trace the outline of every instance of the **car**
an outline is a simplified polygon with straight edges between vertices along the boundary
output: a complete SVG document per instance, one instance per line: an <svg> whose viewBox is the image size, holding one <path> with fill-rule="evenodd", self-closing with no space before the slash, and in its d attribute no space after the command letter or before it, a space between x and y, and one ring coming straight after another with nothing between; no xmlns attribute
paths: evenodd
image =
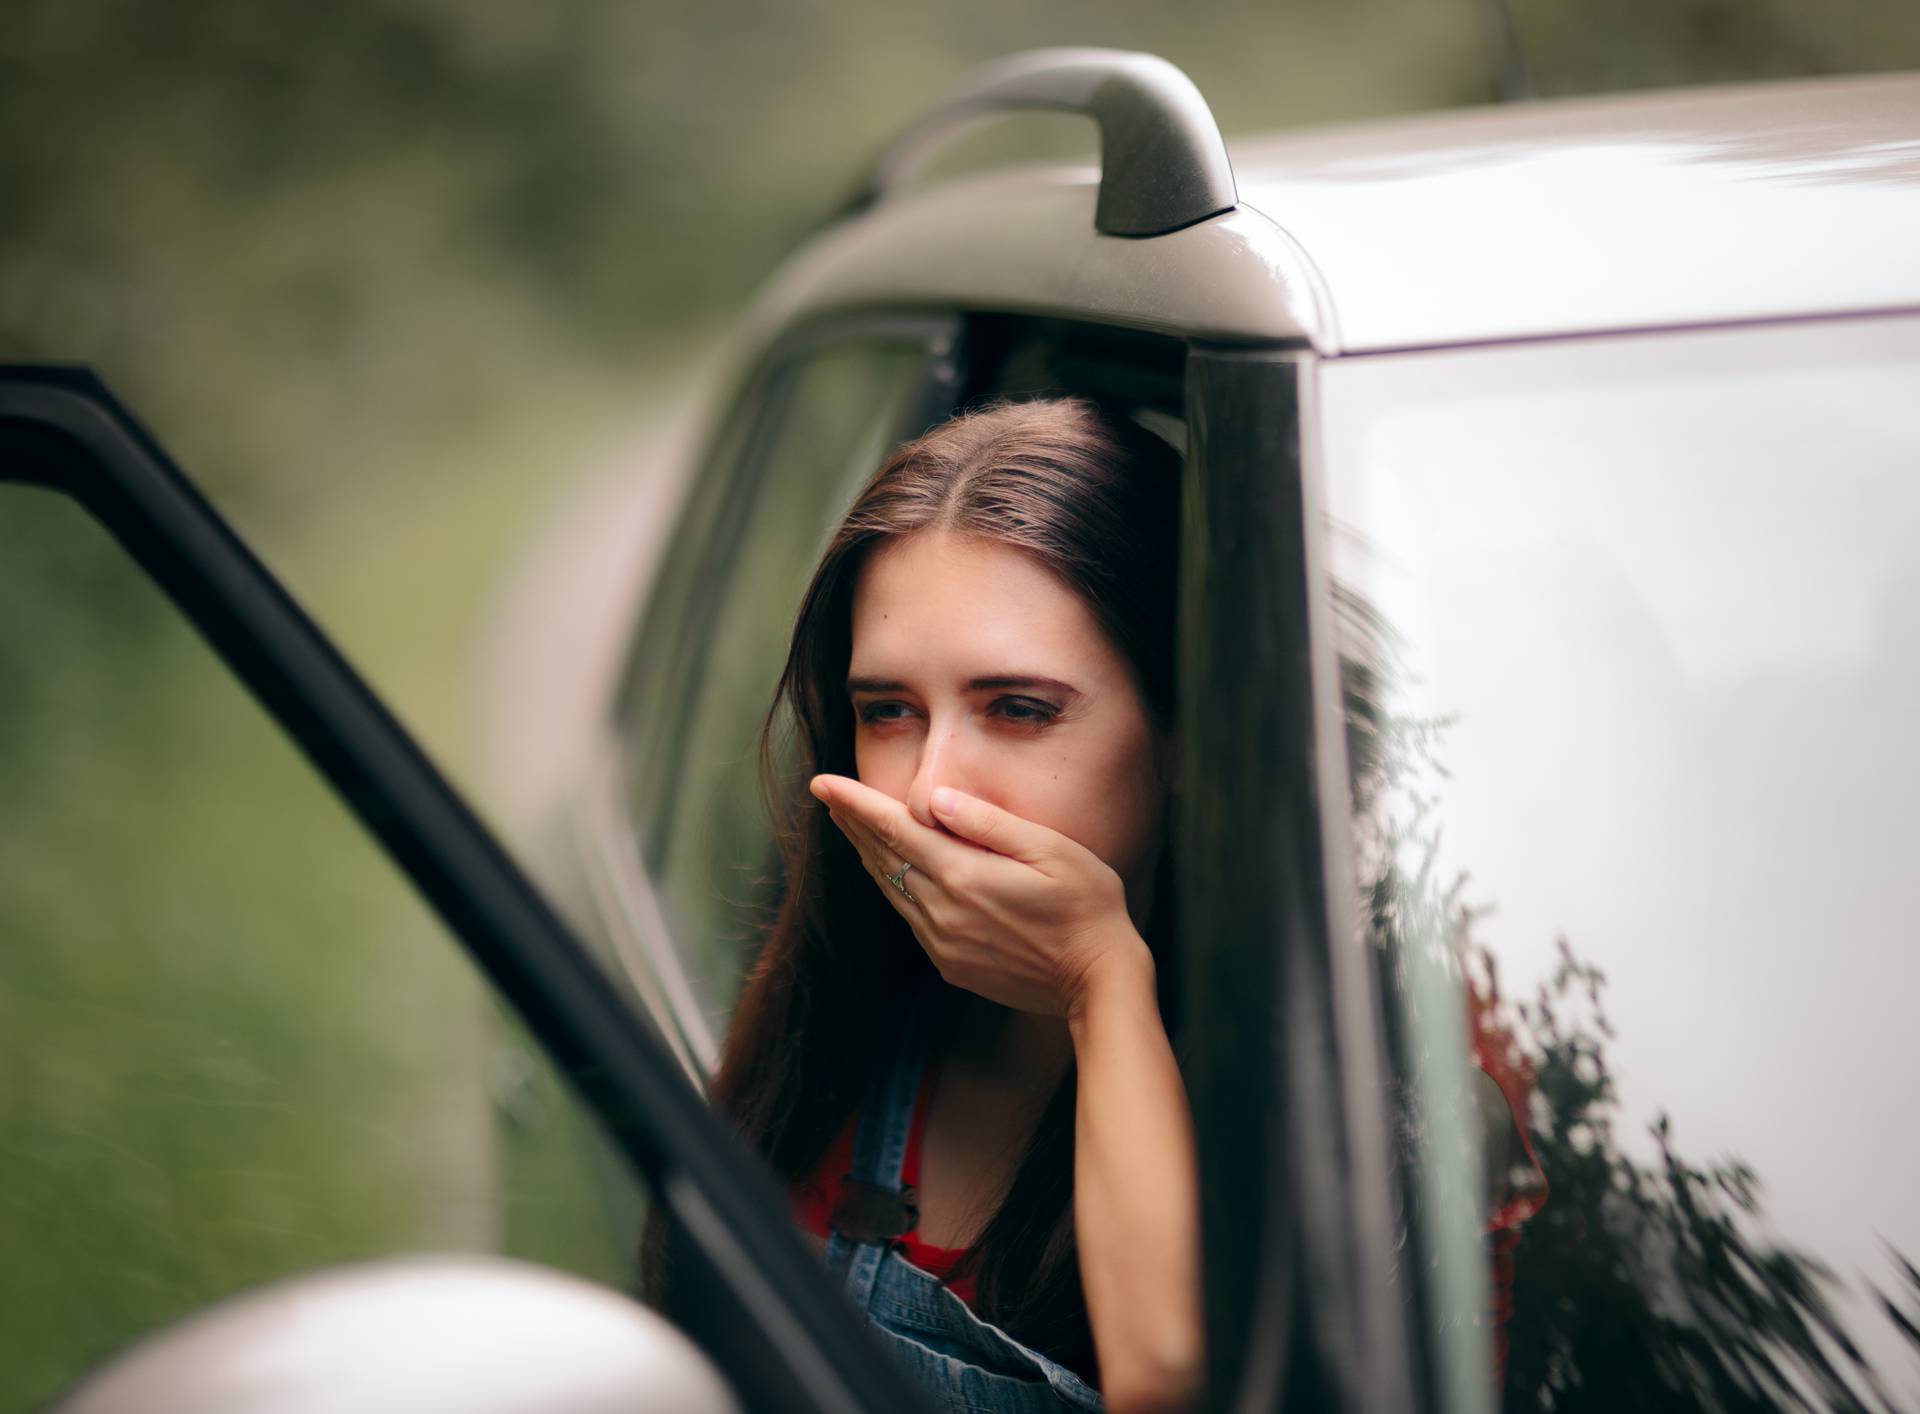
<svg viewBox="0 0 1920 1414"><path fill-rule="evenodd" d="M803 585L830 525L889 446L980 400L1064 391L1094 397L1166 436L1186 454L1184 907L1193 1097L1202 1145L1214 1407L1270 1408L1305 1388L1339 1408L1490 1405L1485 1234L1410 1222L1514 1157L1507 1403L1513 1407L1719 1407L1734 1397L1920 1400L1913 1336L1920 1166L1898 1081L1920 1063L1902 1014L1920 982L1898 943L1913 893L1900 842L1920 759L1904 740L1920 646L1911 571L1920 446L1903 390L1920 385L1920 78L1888 75L1549 101L1223 140L1189 81L1149 55L1043 50L991 66L897 139L847 206L793 255L739 322L688 455L649 468L685 493L634 611L600 645L605 690L544 826L561 892L696 1082L707 1075L774 889L752 746ZM1100 128L1101 162L1016 165L917 184L916 168L978 114L1032 105L1086 112ZM1473 1129L1475 1075L1492 1075L1526 1122L1463 1157L1442 1140Z"/></svg>
<svg viewBox="0 0 1920 1414"><path fill-rule="evenodd" d="M368 1407L408 1337L421 1341L419 1407L601 1408L610 1388L686 1408L912 1409L793 1231L778 1188L698 1099L773 889L751 752L803 580L831 523L889 446L984 398L1077 392L1143 424L1184 452L1179 899L1186 1070L1202 1156L1209 1409L1896 1406L1920 1397L1920 1165L1902 1092L1916 1065L1906 928L1920 591L1907 546L1920 521L1919 438L1904 397L1920 367L1920 77L1892 76L1543 104L1227 142L1186 76L1149 54L1047 49L984 68L880 157L866 186L789 260L740 323L689 463L656 469L686 491L617 653L620 665L540 850L551 906L136 421L85 374L13 368L0 377L0 475L70 492L155 576L436 906L596 1121L603 1158L666 1208L696 1261L679 1335L657 1314L519 1267L386 1266L307 1274L152 1336L74 1387L70 1408L205 1407L241 1351L285 1393L331 1387L338 1407ZM1101 164L1014 166L914 189L912 172L963 121L1029 106L1084 112L1100 126ZM545 1332L579 1327L604 1342L519 1387L504 1372L540 1366ZM490 1313L452 1330L406 1319L461 1290Z"/></svg>

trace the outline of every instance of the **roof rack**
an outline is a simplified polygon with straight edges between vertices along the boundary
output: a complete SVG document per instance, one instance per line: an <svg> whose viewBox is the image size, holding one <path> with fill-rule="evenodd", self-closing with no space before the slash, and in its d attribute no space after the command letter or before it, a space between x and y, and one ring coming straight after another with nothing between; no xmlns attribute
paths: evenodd
<svg viewBox="0 0 1920 1414"><path fill-rule="evenodd" d="M1144 52L1102 48L1064 47L1024 51L987 64L970 73L950 94L907 127L883 150L859 192L840 215L850 216L879 203L906 184L959 129L1014 110L1054 110L1081 113L1095 120L1100 132L1102 174L1095 214L1095 229L1110 236L1149 237L1174 231L1236 207L1237 191L1223 138L1206 102L1190 78L1170 61Z"/></svg>

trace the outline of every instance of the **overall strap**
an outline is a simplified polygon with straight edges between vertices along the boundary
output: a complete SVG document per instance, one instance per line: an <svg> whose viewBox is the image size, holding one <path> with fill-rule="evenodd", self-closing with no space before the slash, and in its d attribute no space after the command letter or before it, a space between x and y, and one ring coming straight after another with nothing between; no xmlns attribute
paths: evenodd
<svg viewBox="0 0 1920 1414"><path fill-rule="evenodd" d="M918 1213L915 1190L900 1183L923 1067L927 1024L931 1017L932 987L917 992L899 1018L891 1045L880 1052L882 1062L870 1078L856 1125L851 1172L843 1179L840 1196L831 1218L832 1231L827 1252L828 1269L841 1279L849 1296L862 1312L869 1307L881 1262L896 1239L917 1227Z"/></svg>

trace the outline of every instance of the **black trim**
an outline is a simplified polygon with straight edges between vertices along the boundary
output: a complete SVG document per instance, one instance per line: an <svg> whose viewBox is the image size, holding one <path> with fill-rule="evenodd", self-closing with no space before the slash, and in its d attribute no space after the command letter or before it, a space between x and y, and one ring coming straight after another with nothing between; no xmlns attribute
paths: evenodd
<svg viewBox="0 0 1920 1414"><path fill-rule="evenodd" d="M1180 633L1184 779L1178 827L1181 952L1186 966L1190 1079L1201 1155L1210 1409L1417 1410L1407 1327L1395 1287L1378 1013L1352 921L1351 824L1318 496L1302 449L1311 364L1295 353L1196 346L1189 357L1187 411L1192 447L1186 479Z"/></svg>
<svg viewBox="0 0 1920 1414"><path fill-rule="evenodd" d="M968 318L973 359L966 396L971 400L991 394L1019 399L1064 395L1088 395L1104 402L1143 405L1178 414L1184 409L1186 340L1125 326L1049 317L984 314Z"/></svg>
<svg viewBox="0 0 1920 1414"><path fill-rule="evenodd" d="M529 881L342 657L158 446L90 371L0 366L0 478L66 492L97 518L168 595L374 833L513 1006L685 1234L703 1300L687 1327L755 1411L906 1410L922 1407L918 1397L856 1320L787 1220L787 1202L769 1173L711 1111Z"/></svg>

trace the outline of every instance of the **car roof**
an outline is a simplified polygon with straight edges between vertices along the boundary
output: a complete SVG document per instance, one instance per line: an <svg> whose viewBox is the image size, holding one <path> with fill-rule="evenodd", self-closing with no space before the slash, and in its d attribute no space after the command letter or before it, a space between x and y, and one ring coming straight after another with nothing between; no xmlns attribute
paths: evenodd
<svg viewBox="0 0 1920 1414"><path fill-rule="evenodd" d="M1230 144L1242 200L1286 228L1304 247L1331 293L1338 345L1352 350L1920 306L1920 74L1687 91L1483 109Z"/></svg>
<svg viewBox="0 0 1920 1414"><path fill-rule="evenodd" d="M1920 307L1920 74L1793 81L1468 109L1410 118L1227 139L1241 204L1232 211L1167 235L1135 240L1096 234L1091 219L1100 173L1088 164L1026 165L970 175L889 199L821 234L784 267L751 323L782 323L827 309L933 304L1094 319L1189 336L1309 345L1329 354Z"/></svg>

